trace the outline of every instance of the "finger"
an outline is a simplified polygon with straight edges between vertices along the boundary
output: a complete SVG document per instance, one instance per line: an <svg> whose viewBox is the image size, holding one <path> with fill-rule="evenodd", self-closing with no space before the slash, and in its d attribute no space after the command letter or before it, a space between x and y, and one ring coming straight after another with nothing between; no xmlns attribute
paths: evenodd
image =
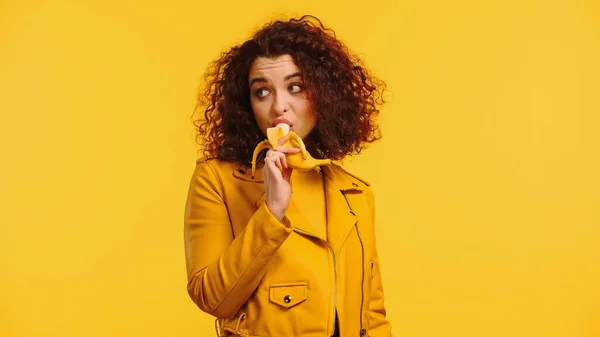
<svg viewBox="0 0 600 337"><path fill-rule="evenodd" d="M273 152L272 153L268 153L264 160L267 165L272 164L270 165L277 166L279 157L285 154Z"/></svg>
<svg viewBox="0 0 600 337"><path fill-rule="evenodd" d="M267 153L267 157L266 155L265 160L271 160L275 161L279 158L285 157L285 153L276 151L272 151L272 152Z"/></svg>
<svg viewBox="0 0 600 337"><path fill-rule="evenodd" d="M283 159L285 155L281 153L279 153L277 154L272 156L272 159L278 168L282 169L284 166Z"/></svg>
<svg viewBox="0 0 600 337"><path fill-rule="evenodd" d="M276 167L280 169L281 170L288 167L287 163L286 156L283 152L274 151L268 153L266 159L265 157L265 161L270 160L268 161L273 161Z"/></svg>
<svg viewBox="0 0 600 337"><path fill-rule="evenodd" d="M281 172L286 166L287 168L287 163L285 160L285 154L278 152L274 151L271 153L269 153L265 160L266 165L269 166L269 169L272 175L277 175L276 171Z"/></svg>
<svg viewBox="0 0 600 337"><path fill-rule="evenodd" d="M278 147L276 151L278 152L285 153L294 154L300 152L300 149L292 147L286 146L280 146L282 147Z"/></svg>
<svg viewBox="0 0 600 337"><path fill-rule="evenodd" d="M278 142L278 146L282 146L289 138L289 135L285 135L285 136L279 139Z"/></svg>
<svg viewBox="0 0 600 337"><path fill-rule="evenodd" d="M278 164L276 157L275 160L271 159L265 160L266 166L267 166L267 170L264 170L270 172L267 174L269 177L269 178L274 177L282 170L280 169L282 168L278 167Z"/></svg>
<svg viewBox="0 0 600 337"><path fill-rule="evenodd" d="M273 155L273 157L277 157L281 165L280 167L283 168L287 168L287 162L285 153L279 152L275 152Z"/></svg>
<svg viewBox="0 0 600 337"><path fill-rule="evenodd" d="M291 181L291 177L293 170L290 166L289 168L287 168L282 171L282 175L283 179L287 182L289 182Z"/></svg>

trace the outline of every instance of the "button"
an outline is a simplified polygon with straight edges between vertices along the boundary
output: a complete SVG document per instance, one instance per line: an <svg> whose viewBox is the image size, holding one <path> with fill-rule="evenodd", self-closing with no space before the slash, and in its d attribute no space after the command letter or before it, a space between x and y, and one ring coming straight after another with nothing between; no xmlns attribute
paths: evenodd
<svg viewBox="0 0 600 337"><path fill-rule="evenodd" d="M367 330L364 328L362 328L360 332L361 337L362 336L366 335Z"/></svg>
<svg viewBox="0 0 600 337"><path fill-rule="evenodd" d="M291 295L287 295L283 297L285 298L283 299L285 303L290 303L292 301L292 297Z"/></svg>

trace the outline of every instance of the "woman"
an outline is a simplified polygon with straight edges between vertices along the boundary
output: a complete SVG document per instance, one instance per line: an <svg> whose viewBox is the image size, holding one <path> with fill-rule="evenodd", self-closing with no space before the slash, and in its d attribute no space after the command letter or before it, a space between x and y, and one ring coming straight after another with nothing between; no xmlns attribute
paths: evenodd
<svg viewBox="0 0 600 337"><path fill-rule="evenodd" d="M216 317L217 336L391 336L391 327L387 319L375 240L373 195L369 184L333 163L310 170L298 170L288 165L288 156L302 152L296 146L284 146L269 148L261 159L255 175L251 171L253 150L267 135L267 129L285 123L301 139L311 157L338 160L361 151L364 146L381 138L374 120L385 84L372 76L335 36L316 17L304 16L290 21L276 21L264 26L250 40L232 48L213 63L206 75L206 88L199 96L199 104L204 110L195 123L205 149L203 158L198 160L191 181L185 212L185 245L189 295L201 310ZM285 144L290 135L279 140L278 146Z"/></svg>

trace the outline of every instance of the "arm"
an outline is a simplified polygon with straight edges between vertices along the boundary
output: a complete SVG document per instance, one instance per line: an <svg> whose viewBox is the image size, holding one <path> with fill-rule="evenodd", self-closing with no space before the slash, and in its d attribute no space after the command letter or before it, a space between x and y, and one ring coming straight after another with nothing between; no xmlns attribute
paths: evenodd
<svg viewBox="0 0 600 337"><path fill-rule="evenodd" d="M263 203L250 219L246 227L234 238L227 208L222 197L223 193L217 177L207 163L201 161L196 167L190 185L185 209L184 228L185 251L188 283L187 288L189 295L201 310L218 318L226 318L234 315L253 293L263 276L270 260L292 231L289 221L285 217L282 223L277 220Z"/></svg>
<svg viewBox="0 0 600 337"><path fill-rule="evenodd" d="M370 302L369 309L369 336L376 337L392 337L390 322L386 319L386 309L384 303L384 295L383 286L381 278L380 267L376 243L375 233L373 233L372 250L372 281ZM374 199L372 191L369 188L368 193L372 219L374 220L375 216Z"/></svg>

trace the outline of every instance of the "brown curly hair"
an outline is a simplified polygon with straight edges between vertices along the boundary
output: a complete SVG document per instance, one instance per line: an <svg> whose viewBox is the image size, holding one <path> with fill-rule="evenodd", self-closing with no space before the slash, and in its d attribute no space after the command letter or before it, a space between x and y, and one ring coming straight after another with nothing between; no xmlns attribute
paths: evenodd
<svg viewBox="0 0 600 337"><path fill-rule="evenodd" d="M304 141L312 157L339 160L348 155L359 153L367 144L382 138L375 119L379 112L376 106L385 103L382 95L385 88L384 82L370 74L358 57L352 54L344 44L336 38L334 31L325 27L319 19L308 14L299 18L286 21L277 20L265 25L254 34L252 38L222 54L220 58L210 64L204 76L205 85L199 92L194 124L198 133L196 139L199 144L204 144L204 156L249 166L255 146L265 138L256 121L251 108L248 78L251 65L257 57L274 58L283 55L290 55L302 72L304 84L317 113L317 124Z"/></svg>

